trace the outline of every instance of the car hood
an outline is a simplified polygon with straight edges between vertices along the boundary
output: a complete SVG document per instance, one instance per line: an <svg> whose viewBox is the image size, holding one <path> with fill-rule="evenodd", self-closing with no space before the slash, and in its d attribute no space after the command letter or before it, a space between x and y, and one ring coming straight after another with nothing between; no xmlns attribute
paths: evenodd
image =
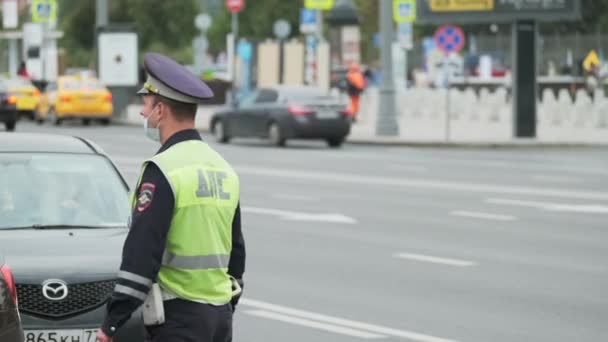
<svg viewBox="0 0 608 342"><path fill-rule="evenodd" d="M122 247L128 231L126 228L101 228L95 229L10 230L0 230L1 241L0 252L4 256L4 260L11 268L17 283L39 284L46 279L57 278L70 283L75 283L111 279L115 278L120 265Z"/></svg>

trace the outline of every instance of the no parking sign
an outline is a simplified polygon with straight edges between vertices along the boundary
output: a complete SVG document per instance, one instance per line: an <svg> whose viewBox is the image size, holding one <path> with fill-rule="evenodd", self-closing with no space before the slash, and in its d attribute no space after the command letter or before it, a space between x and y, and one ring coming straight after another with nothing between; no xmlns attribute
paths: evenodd
<svg viewBox="0 0 608 342"><path fill-rule="evenodd" d="M447 54L454 52L456 53L460 52L463 48L465 43L465 38L463 30L459 27L450 24L439 27L435 33L434 38L436 46L442 51Z"/></svg>

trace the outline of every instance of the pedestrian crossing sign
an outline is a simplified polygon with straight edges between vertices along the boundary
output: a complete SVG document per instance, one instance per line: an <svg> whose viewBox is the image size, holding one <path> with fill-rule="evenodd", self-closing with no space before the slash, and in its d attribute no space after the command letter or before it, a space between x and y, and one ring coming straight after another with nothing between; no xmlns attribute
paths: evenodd
<svg viewBox="0 0 608 342"><path fill-rule="evenodd" d="M43 23L52 21L56 21L57 17L57 5L56 0L34 0L31 5L32 17L32 21L36 23Z"/></svg>
<svg viewBox="0 0 608 342"><path fill-rule="evenodd" d="M393 14L395 22L400 23L410 23L415 21L416 17L416 0L393 0Z"/></svg>

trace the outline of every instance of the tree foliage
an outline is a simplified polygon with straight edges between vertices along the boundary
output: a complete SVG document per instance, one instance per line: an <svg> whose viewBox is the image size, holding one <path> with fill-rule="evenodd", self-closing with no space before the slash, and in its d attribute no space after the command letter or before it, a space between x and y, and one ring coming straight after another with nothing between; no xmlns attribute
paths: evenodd
<svg viewBox="0 0 608 342"><path fill-rule="evenodd" d="M199 12L200 0L108 0L110 4L110 22L115 23L132 23L139 34L140 51L155 51L167 54L183 63L190 63L192 59L192 40L199 32L194 26L194 19ZM89 66L93 63L95 28L95 0L59 0L60 29L65 32L65 36L60 42L61 47L66 49L70 66ZM292 30L291 37L299 37L299 12L304 0L248 0L245 9L239 14L239 36L258 41L273 37L273 23L279 19L285 19L291 24ZM560 33L575 32L583 33L608 32L608 0L582 0L582 21L572 22L542 23L541 28L542 32ZM352 0L360 12L363 60L368 63L377 59L379 51L372 45L373 36L378 30L378 20L379 0ZM224 8L222 0L222 8L213 16L213 23L208 33L211 52L218 52L225 49L227 35L231 30L231 14ZM415 25L414 34L415 40L433 33L435 26ZM489 25L465 25L467 32L478 33L489 32ZM500 25L501 32L508 32L508 25Z"/></svg>
<svg viewBox="0 0 608 342"><path fill-rule="evenodd" d="M152 51L164 53L184 63L189 63L192 59L192 40L197 33L194 24L194 18L199 13L197 0L176 0L172 1L160 0L109 0L109 19L111 24L129 23L139 35L139 46L142 51ZM66 33L60 44L67 52L70 65L75 66L91 66L94 56L96 11L95 0L59 0L60 28Z"/></svg>

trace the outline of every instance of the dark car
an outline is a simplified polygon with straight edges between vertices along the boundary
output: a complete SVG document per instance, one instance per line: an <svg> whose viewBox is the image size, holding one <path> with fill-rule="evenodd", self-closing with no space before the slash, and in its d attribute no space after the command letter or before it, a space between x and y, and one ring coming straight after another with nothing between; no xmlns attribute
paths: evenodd
<svg viewBox="0 0 608 342"><path fill-rule="evenodd" d="M23 332L21 328L20 319L17 307L17 293L12 272L8 265L5 264L1 255L0 258L0 341L5 342L23 342Z"/></svg>
<svg viewBox="0 0 608 342"><path fill-rule="evenodd" d="M14 131L18 120L18 116L17 105L18 98L15 96L9 93L8 89L5 83L0 82L0 122L4 123L5 127L7 131Z"/></svg>
<svg viewBox="0 0 608 342"><path fill-rule="evenodd" d="M231 138L242 137L254 137L269 138L273 144L283 147L288 139L324 139L331 147L339 147L350 132L352 116L338 100L323 94L318 88L305 86L279 86L271 88L261 88L253 92L240 101L214 114L210 122L210 128L219 142L228 142Z"/></svg>
<svg viewBox="0 0 608 342"><path fill-rule="evenodd" d="M26 341L47 342L94 342L97 329L101 326L106 310L106 303L114 288L120 263L122 246L128 230L127 224L130 211L128 201L128 187L119 171L105 153L93 143L85 139L66 136L16 133L0 135L0 249L12 269L19 298L18 304ZM138 311L119 332L114 341L143 341L143 329L141 315Z"/></svg>

